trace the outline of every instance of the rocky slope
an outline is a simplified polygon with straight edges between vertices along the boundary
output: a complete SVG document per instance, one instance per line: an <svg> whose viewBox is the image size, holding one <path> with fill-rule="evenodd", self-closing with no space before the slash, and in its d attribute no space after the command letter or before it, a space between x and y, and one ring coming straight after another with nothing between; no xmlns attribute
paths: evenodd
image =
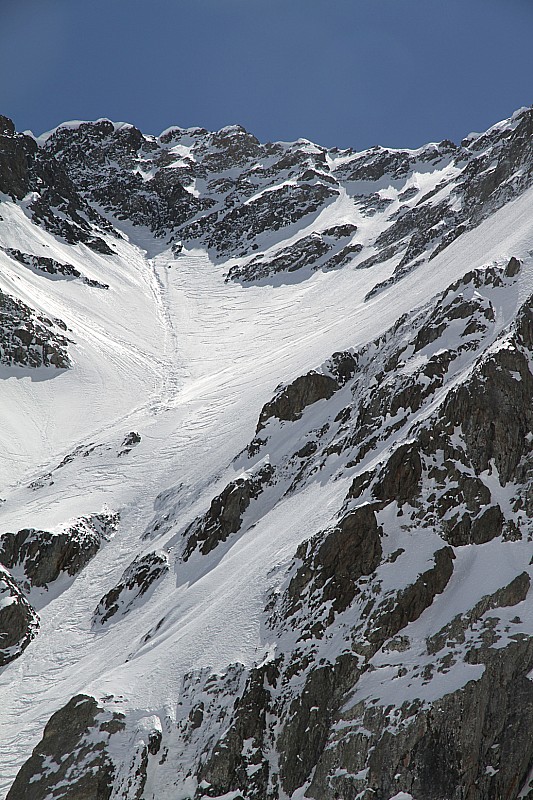
<svg viewBox="0 0 533 800"><path fill-rule="evenodd" d="M298 272L301 278L316 269L337 269L350 262L363 270L396 257L392 281L432 259L452 241L532 185L532 111L526 109L482 135L470 135L459 145L446 141L413 151L393 151L378 147L362 152L329 150L306 141L263 144L238 125L213 133L200 128L186 129L172 128L157 137L145 135L133 126L105 121L63 126L37 139L15 133L11 122L3 118L1 190L14 197L32 196L28 206L33 219L71 242L84 242L107 253L106 246L96 234L98 227L110 228L95 210L147 227L158 237L169 237L178 252L182 246L205 246L215 259L229 260L228 279L250 282L280 279L279 274ZM338 207L340 225L314 225L320 211L333 203Z"/></svg>
<svg viewBox="0 0 533 800"><path fill-rule="evenodd" d="M238 125L218 131L173 128L156 137L108 120L68 124L40 137L16 133L12 122L0 117L0 322L5 460L0 518L0 682L6 799L139 800L479 800L533 798L533 745L527 733L533 723L532 495L533 477L533 268L532 109L524 109L484 134L404 152L377 147L361 153L322 148L307 141L263 144Z"/></svg>

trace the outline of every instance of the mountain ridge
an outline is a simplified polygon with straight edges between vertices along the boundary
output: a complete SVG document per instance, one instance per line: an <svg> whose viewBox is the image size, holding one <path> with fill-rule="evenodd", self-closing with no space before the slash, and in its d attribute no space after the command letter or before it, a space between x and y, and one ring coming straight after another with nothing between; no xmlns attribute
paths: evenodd
<svg viewBox="0 0 533 800"><path fill-rule="evenodd" d="M1 673L7 798L152 798L272 800L276 798L454 800L529 797L533 752L527 739L516 745L532 716L530 607L533 269L531 109L523 109L484 134L411 151L376 148L361 153L327 150L308 142L262 144L237 125L214 132L171 128L156 138L106 120L56 128L45 137L21 136L3 117L0 144L0 291L18 309L15 324L1 317L5 460L0 559L8 602L0 605L0 623L22 646ZM45 366L29 359L44 334L26 321L37 316L45 328L64 338L65 359ZM97 517L99 526L81 558L63 552ZM14 624L4 611L18 604L22 614ZM24 610L38 605L39 629Z"/></svg>

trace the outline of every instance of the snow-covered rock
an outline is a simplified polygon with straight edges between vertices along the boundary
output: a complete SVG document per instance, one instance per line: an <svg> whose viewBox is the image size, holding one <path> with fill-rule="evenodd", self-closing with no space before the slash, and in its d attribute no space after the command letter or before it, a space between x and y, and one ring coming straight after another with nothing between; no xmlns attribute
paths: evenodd
<svg viewBox="0 0 533 800"><path fill-rule="evenodd" d="M411 151L377 147L360 153L299 142L263 144L238 125L215 132L174 127L157 137L109 120L67 123L40 137L17 133L8 118L0 117L0 386L1 398L0 609L2 797L44 799L233 800L488 800L532 797L533 745L526 733L533 723L533 612L530 587L533 556L533 354L532 109L522 109L511 118L457 145L446 141Z"/></svg>

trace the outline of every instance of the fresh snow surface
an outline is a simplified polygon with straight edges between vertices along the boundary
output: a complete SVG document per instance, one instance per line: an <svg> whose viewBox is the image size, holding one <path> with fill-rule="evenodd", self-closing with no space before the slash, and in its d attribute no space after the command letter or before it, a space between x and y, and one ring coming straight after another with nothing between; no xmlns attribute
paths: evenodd
<svg viewBox="0 0 533 800"><path fill-rule="evenodd" d="M174 563L151 597L132 614L101 630L91 628L91 616L99 600L120 578L127 565L138 555L166 547L238 472L232 461L253 437L259 412L279 384L316 367L335 351L363 344L386 330L402 314L414 309L471 269L516 256L524 260L518 294L509 313L533 291L532 189L451 245L427 265L365 303L364 298L371 287L391 275L392 262L365 271L352 268L313 275L309 280L288 285L248 287L224 281L225 265L213 265L202 251L185 251L177 257L139 229L129 229L123 240L112 240L117 256L101 256L82 246L66 246L29 222L22 209L8 202L1 207L0 244L57 259L110 286L107 291L39 275L0 252L0 288L67 324L74 367L69 371L2 369L1 487L1 532L30 527L53 530L80 516L108 510L122 514L119 529L71 586L40 609L41 630L24 655L0 673L2 759L0 789L4 793L37 742L49 716L81 690L99 697L114 695L119 708L155 715L175 706L184 672L205 667L223 671L234 662L261 662L270 646L260 622L266 594L277 571L289 562L298 543L329 524L338 512L347 489L347 480L324 482L281 501L244 534L208 556ZM160 501L157 496L169 488L179 500L179 517L170 529L149 540L142 539ZM139 431L142 440L127 456L116 458L121 443L129 431ZM325 208L323 222L339 222L339 204ZM428 615L422 615L410 634L423 637ZM79 447L85 448L65 467L56 469L64 457ZM142 638L164 618L158 632L143 644ZM442 602L427 612L439 615ZM457 591L457 605L468 602ZM378 688L362 685L370 695Z"/></svg>

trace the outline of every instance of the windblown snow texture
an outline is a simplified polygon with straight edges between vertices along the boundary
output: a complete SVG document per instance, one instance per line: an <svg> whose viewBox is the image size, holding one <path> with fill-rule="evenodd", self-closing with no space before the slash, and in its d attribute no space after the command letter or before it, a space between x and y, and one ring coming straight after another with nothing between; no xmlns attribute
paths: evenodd
<svg viewBox="0 0 533 800"><path fill-rule="evenodd" d="M71 122L37 138L0 116L0 473L0 795L8 800L208 800L483 800L533 798L533 612L530 586L533 555L533 110L523 109L484 133L411 150L329 150L307 141L263 144L239 125L216 131L174 128L152 137L123 122Z"/></svg>

